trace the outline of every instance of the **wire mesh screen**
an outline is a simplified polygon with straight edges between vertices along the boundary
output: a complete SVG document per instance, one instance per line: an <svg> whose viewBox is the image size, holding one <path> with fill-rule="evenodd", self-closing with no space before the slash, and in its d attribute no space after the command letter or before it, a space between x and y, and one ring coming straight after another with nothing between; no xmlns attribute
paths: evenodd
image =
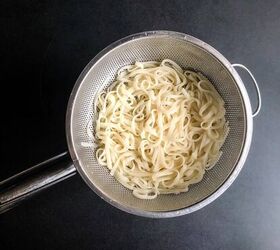
<svg viewBox="0 0 280 250"><path fill-rule="evenodd" d="M108 52L93 65L82 81L73 104L71 124L71 134L74 147L81 169L91 182L91 186L102 192L103 196L133 210L133 209L145 211L170 211L185 208L197 203L213 193L228 177L234 168L239 158L244 142L246 123L244 106L241 94L234 79L228 70L218 59L201 47L183 39L170 36L153 36L149 37L143 37L131 40L119 45ZM89 138L86 129L88 122L95 116L93 106L93 101L97 94L103 89L107 88L112 82L118 69L123 66L139 61L160 61L167 58L173 60L185 69L190 68L201 72L213 83L225 102L226 114L226 118L229 123L230 131L225 143L222 148L223 153L220 159L212 169L206 172L203 179L200 183L192 185L187 193L165 195L161 195L153 200L141 200L133 196L131 191L124 187L111 176L107 168L99 165L92 149L82 146L82 142L91 142L91 138Z"/></svg>

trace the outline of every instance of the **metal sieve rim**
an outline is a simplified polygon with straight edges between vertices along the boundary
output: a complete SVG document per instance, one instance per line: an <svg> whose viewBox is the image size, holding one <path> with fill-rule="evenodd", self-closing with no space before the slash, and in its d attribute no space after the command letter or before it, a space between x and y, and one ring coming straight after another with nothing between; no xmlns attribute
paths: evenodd
<svg viewBox="0 0 280 250"><path fill-rule="evenodd" d="M150 31L134 34L123 38L109 45L95 56L87 65L81 73L76 82L70 96L66 114L66 135L68 146L68 148L74 164L79 173L92 190L103 199L112 205L120 209L129 213L141 216L155 218L165 218L179 216L194 212L210 203L216 199L229 188L229 187L237 177L243 166L247 157L251 143L253 130L253 123L251 105L246 89L239 75L232 65L224 56L211 46L204 42L196 38L186 34L172 31L164 31L160 30L158 31ZM205 50L222 63L235 81L236 84L239 89L243 102L245 114L245 134L241 153L232 172L220 187L212 194L197 203L185 208L171 211L149 211L128 207L121 204L118 201L110 199L103 193L101 189L97 188L86 174L79 160L78 154L75 150L72 134L72 122L73 118L72 113L81 84L94 64L96 64L104 56L113 49L123 44L132 40L144 38L145 37L171 37L189 42Z"/></svg>

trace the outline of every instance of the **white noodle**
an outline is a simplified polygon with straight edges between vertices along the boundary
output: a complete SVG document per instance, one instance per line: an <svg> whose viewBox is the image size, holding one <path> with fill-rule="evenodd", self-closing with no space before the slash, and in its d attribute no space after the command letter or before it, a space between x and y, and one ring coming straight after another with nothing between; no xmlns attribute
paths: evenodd
<svg viewBox="0 0 280 250"><path fill-rule="evenodd" d="M189 185L200 182L206 170L212 168L218 160L221 154L220 149L224 142L228 132L228 124L225 119L225 113L224 102L209 80L201 74L189 70L185 71L173 61L167 59L160 62L139 62L122 68L118 71L116 80L106 93L102 92L99 96L95 107L98 112L95 129L98 148L96 156L100 164L109 168L111 174L123 185L132 190L134 195L141 199L154 199L160 194L180 193L188 191Z"/></svg>

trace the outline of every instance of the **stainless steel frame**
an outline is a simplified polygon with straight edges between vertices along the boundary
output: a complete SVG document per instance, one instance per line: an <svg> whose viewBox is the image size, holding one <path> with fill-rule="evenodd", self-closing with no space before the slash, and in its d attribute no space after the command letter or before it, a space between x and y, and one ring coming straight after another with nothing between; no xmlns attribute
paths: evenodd
<svg viewBox="0 0 280 250"><path fill-rule="evenodd" d="M248 154L251 142L253 130L253 121L252 117L257 115L261 107L261 95L256 81L251 72L245 66L238 64L231 64L227 59L211 46L200 40L191 36L177 32L165 31L149 31L131 35L113 43L107 47L92 59L82 72L77 80L69 99L66 117L66 133L69 151L74 164L68 162L64 167L65 171L61 168L58 175L49 173L49 172L40 178L33 178L29 179L24 177L25 184L23 185L20 179L18 184L14 180L18 178L12 178L0 183L0 212L5 211L24 198L28 197L35 192L74 174L76 168L85 181L93 191L97 193L100 197L112 205L124 211L141 216L156 218L164 218L178 216L193 212L205 206L213 201L221 195L232 183L236 178L241 170ZM75 150L73 135L72 121L73 117L73 109L76 102L77 94L85 77L86 77L92 67L108 53L112 50L133 40L140 39L147 37L165 37L171 36L177 39L187 41L206 50L224 65L234 79L242 96L246 119L245 136L242 151L232 172L220 187L211 195L189 207L170 211L146 211L125 206L107 196L103 190L97 187L84 170L78 154ZM256 88L258 96L258 105L256 111L252 114L250 101L244 85L239 75L234 67L240 67L246 70L252 78ZM17 177L26 175L26 173L17 175ZM34 185L34 180L37 180L36 185Z"/></svg>

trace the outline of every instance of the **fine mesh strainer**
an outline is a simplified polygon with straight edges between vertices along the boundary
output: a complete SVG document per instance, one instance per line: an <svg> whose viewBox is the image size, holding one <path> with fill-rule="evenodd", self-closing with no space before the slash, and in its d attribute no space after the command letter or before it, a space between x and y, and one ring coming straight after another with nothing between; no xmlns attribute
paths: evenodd
<svg viewBox="0 0 280 250"><path fill-rule="evenodd" d="M190 213L199 209L210 203L225 191L233 182L243 166L249 150L253 129L252 117L259 112L261 105L260 93L256 82L253 76L245 66L238 64L231 64L222 55L209 45L193 37L180 33L165 31L153 31L136 34L119 40L103 50L88 64L79 77L70 96L66 118L66 126L68 146L72 161L62 161L61 158L67 158L66 153L60 155L34 167L33 168L0 183L2 190L0 194L1 211L5 211L18 201L23 199L43 188L74 174L76 169L91 188L102 198L114 206L130 213L148 217L171 217ZM83 142L91 142L86 130L87 124L94 116L93 100L100 91L107 88L112 82L118 69L123 66L139 61L160 61L167 58L173 60L183 68L190 68L202 72L213 83L225 102L226 118L229 123L230 129L229 134L222 148L223 154L214 168L207 172L201 182L191 186L187 193L162 195L153 200L140 200L133 196L131 191L122 186L111 176L106 168L98 164L93 149L82 146ZM247 92L242 81L234 67L240 67L246 70L252 78L258 94L258 105L256 111L252 114L251 106Z"/></svg>

